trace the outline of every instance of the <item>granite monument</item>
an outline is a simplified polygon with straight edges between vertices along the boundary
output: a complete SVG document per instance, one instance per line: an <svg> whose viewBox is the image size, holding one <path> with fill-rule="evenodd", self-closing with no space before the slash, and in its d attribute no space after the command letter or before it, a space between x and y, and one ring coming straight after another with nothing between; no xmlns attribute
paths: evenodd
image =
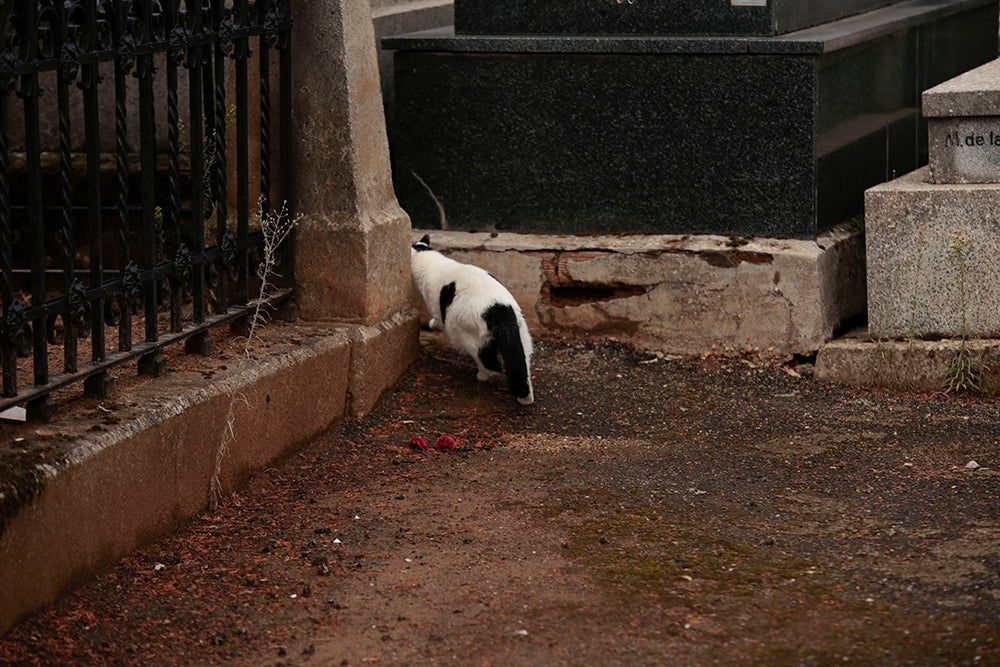
<svg viewBox="0 0 1000 667"><path fill-rule="evenodd" d="M775 0L652 3L642 0L530 3L525 0L456 0L454 29L442 29L388 38L382 44L394 52L396 104L390 135L396 193L416 227L438 227L443 217L448 228L573 233L620 232L703 233L806 239L862 211L864 190L927 163L927 136L918 92L997 57L997 5L994 0L829 0L809 3Z"/></svg>

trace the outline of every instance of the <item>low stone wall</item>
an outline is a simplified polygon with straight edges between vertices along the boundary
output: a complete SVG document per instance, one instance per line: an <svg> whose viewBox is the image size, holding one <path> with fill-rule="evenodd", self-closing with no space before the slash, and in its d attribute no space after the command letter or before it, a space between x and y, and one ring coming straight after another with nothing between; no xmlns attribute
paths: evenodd
<svg viewBox="0 0 1000 667"><path fill-rule="evenodd" d="M417 319L411 311L368 327L270 323L259 339L257 360L241 368L224 358L211 358L119 393L104 402L91 401L42 428L27 425L25 435L16 445L22 451L22 473L39 479L35 496L0 518L0 636L22 616L55 599L62 591L140 546L177 528L207 506L209 485L230 402L234 400L233 439L222 462L221 481L226 494L241 486L251 474L327 429L335 420L362 415L373 408L381 393L401 375L417 353Z"/></svg>
<svg viewBox="0 0 1000 667"><path fill-rule="evenodd" d="M458 260L482 266L503 282L517 299L535 336L570 338L615 338L641 348L675 354L698 354L714 349L739 351L749 347L781 357L813 354L846 322L865 311L864 235L842 226L811 240L742 239L718 236L661 235L609 236L569 236L422 230L414 232L414 240L429 232L433 247Z"/></svg>
<svg viewBox="0 0 1000 667"><path fill-rule="evenodd" d="M121 387L112 398L115 408L100 404L26 434L11 453L14 465L33 482L30 489L0 504L0 635L18 618L55 598L58 593L136 547L169 532L205 506L214 460L233 391L240 397L233 423L236 438L220 472L224 489L230 491L253 472L327 428L334 420L365 414L418 354L417 315L409 306L408 219L393 195L379 89L370 6L366 3L320 0L297 4L293 27L296 52L311 57L293 59L293 178L290 197L299 216L295 246L296 303L299 317L309 322L285 328L256 362L240 373L224 365L209 369L207 361L168 374L133 394ZM267 327L261 338L278 333L276 323Z"/></svg>

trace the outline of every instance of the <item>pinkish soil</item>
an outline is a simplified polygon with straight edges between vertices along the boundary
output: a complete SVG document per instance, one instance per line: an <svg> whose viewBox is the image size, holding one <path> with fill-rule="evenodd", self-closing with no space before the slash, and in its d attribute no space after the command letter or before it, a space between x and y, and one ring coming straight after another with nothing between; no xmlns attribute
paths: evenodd
<svg viewBox="0 0 1000 667"><path fill-rule="evenodd" d="M535 366L536 405L523 409L497 384L478 384L471 364L427 337L423 357L369 417L333 427L299 453L259 474L215 513L202 515L174 536L141 550L17 626L0 640L0 663L16 665L437 665L827 665L831 664L998 665L1000 658L1000 418L994 399L896 394L828 386L809 378L809 366L785 367L729 359L661 359L614 344L539 343ZM433 442L442 433L456 438L457 452L417 451L406 445L416 435Z"/></svg>

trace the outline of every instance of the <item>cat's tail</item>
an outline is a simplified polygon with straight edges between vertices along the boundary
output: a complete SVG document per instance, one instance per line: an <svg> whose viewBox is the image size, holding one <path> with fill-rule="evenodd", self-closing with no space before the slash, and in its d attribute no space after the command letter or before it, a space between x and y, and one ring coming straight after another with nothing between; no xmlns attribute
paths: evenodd
<svg viewBox="0 0 1000 667"><path fill-rule="evenodd" d="M517 315L511 305L496 303L486 310L484 317L488 329L495 343L497 352L502 360L509 390L522 405L529 405L534 401L529 369L530 347L526 349L522 339Z"/></svg>

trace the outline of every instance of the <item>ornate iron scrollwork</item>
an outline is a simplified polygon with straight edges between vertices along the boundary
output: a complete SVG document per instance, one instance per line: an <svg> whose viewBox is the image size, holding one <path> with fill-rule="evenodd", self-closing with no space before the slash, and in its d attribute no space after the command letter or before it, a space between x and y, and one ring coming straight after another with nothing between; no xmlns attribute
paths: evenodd
<svg viewBox="0 0 1000 667"><path fill-rule="evenodd" d="M188 40L189 36L187 30L181 25L176 25L170 30L169 41L169 56L174 63L179 64L185 63L188 55Z"/></svg>
<svg viewBox="0 0 1000 667"><path fill-rule="evenodd" d="M272 10L274 13L274 29L276 33L276 41L275 45L277 49L282 50L289 49L291 42L291 24L289 0L275 0ZM267 18L264 19L266 24Z"/></svg>
<svg viewBox="0 0 1000 667"><path fill-rule="evenodd" d="M118 48L117 63L119 69L125 72L129 72L135 67L137 56L136 41L131 32L124 32L120 37Z"/></svg>
<svg viewBox="0 0 1000 667"><path fill-rule="evenodd" d="M227 55L232 55L234 51L234 32L235 28L231 16L228 11L220 23L218 32L219 36L219 46L222 52Z"/></svg>
<svg viewBox="0 0 1000 667"><path fill-rule="evenodd" d="M181 243L177 250L174 262L174 271L178 281L182 285L186 288L189 287L193 269L193 259L190 251L186 244Z"/></svg>
<svg viewBox="0 0 1000 667"><path fill-rule="evenodd" d="M71 35L63 44L60 51L60 74L65 81L70 82L75 80L79 71L81 51L75 40Z"/></svg>
<svg viewBox="0 0 1000 667"><path fill-rule="evenodd" d="M90 332L89 319L87 316L90 309L90 305L87 299L85 286L79 279L75 279L70 287L68 295L68 316L70 321L81 337L86 338Z"/></svg>
<svg viewBox="0 0 1000 667"><path fill-rule="evenodd" d="M276 8L272 6L266 13L263 22L263 38L265 43L272 48L276 46L279 38L279 32L281 29L281 21L278 15Z"/></svg>
<svg viewBox="0 0 1000 667"><path fill-rule="evenodd" d="M21 348L25 343L30 333L30 325L28 325L26 318L26 312L23 303L18 300L15 300L8 305L6 314L4 318L6 339L9 344L16 348Z"/></svg>
<svg viewBox="0 0 1000 667"><path fill-rule="evenodd" d="M143 301L140 270L134 261L130 261L122 272L121 281L122 294L124 301L128 307L128 311L134 314L138 313Z"/></svg>
<svg viewBox="0 0 1000 667"><path fill-rule="evenodd" d="M18 80L17 67L17 58L14 52L10 50L4 50L0 55L0 90L7 93L14 91L16 88Z"/></svg>
<svg viewBox="0 0 1000 667"><path fill-rule="evenodd" d="M31 325L26 316L26 308L22 302L15 300L8 305L4 320L6 332L6 342L15 350L18 357L27 357L31 355L31 346L30 339L32 335Z"/></svg>
<svg viewBox="0 0 1000 667"><path fill-rule="evenodd" d="M231 230L227 230L223 236L220 246L223 264L228 271L230 275L235 276L237 268L237 240L236 236Z"/></svg>

